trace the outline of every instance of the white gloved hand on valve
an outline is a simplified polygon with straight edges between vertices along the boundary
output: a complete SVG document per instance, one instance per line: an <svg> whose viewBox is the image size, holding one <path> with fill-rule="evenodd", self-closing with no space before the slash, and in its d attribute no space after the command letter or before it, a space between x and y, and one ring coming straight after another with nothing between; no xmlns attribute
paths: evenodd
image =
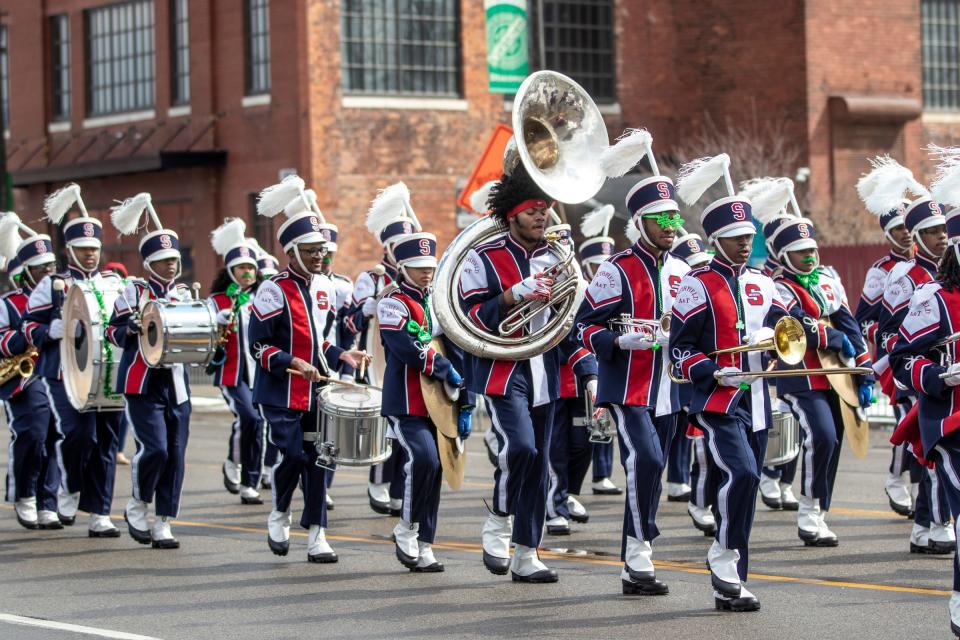
<svg viewBox="0 0 960 640"><path fill-rule="evenodd" d="M62 319L58 318L52 321L48 330L48 337L51 339L58 340L63 338L65 334L65 328Z"/></svg>
<svg viewBox="0 0 960 640"><path fill-rule="evenodd" d="M622 334L617 338L617 342L620 349L625 350L636 350L651 349L654 345L658 343L656 339L652 339L648 332L640 332L639 331Z"/></svg>
<svg viewBox="0 0 960 640"><path fill-rule="evenodd" d="M736 367L724 367L719 371L718 382L721 386L737 387L744 383L751 383L756 377L752 375L746 374Z"/></svg>
<svg viewBox="0 0 960 640"><path fill-rule="evenodd" d="M365 316L369 317L373 315L376 311L377 302L375 296L368 296L364 301L362 307L362 311Z"/></svg>
<svg viewBox="0 0 960 640"><path fill-rule="evenodd" d="M528 277L510 288L514 298L518 301L523 300L548 300L551 296L553 279L540 273Z"/></svg>
<svg viewBox="0 0 960 640"><path fill-rule="evenodd" d="M954 363L946 369L943 376L943 380L946 385L953 387L960 385L960 363Z"/></svg>
<svg viewBox="0 0 960 640"><path fill-rule="evenodd" d="M746 339L748 345L752 346L774 338L774 330L768 327L763 327L748 335Z"/></svg>
<svg viewBox="0 0 960 640"><path fill-rule="evenodd" d="M231 309L223 309L217 313L216 319L216 323L221 326L226 326L230 324L232 319L233 314Z"/></svg>
<svg viewBox="0 0 960 640"><path fill-rule="evenodd" d="M587 381L585 385L587 393L589 393L591 398L594 403L596 402L598 387L598 382L596 378L592 378Z"/></svg>
<svg viewBox="0 0 960 640"><path fill-rule="evenodd" d="M670 337L668 333L663 332L658 326L656 329L656 342L662 347L666 347L669 345L669 341Z"/></svg>

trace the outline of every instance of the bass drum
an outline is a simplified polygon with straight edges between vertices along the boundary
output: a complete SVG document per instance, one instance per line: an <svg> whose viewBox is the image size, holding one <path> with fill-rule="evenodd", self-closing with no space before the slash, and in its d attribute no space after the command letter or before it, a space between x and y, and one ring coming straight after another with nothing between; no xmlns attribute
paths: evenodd
<svg viewBox="0 0 960 640"><path fill-rule="evenodd" d="M377 464L386 460L391 455L391 446L386 437L387 420L380 415L381 405L381 391L364 386L354 386L331 384L320 389L318 419L323 442L333 444L333 461L343 466L365 466Z"/></svg>
<svg viewBox="0 0 960 640"><path fill-rule="evenodd" d="M141 317L142 329L138 345L146 363L152 367L162 367L177 364L188 364L204 366L210 361L217 347L218 333L216 322L216 310L209 300L187 300L181 301L151 300L144 307Z"/></svg>
<svg viewBox="0 0 960 640"><path fill-rule="evenodd" d="M70 287L62 308L62 315L65 331L60 347L64 386L71 405L78 411L107 411L123 409L123 396L115 392L121 349L113 346L104 336L115 300L121 295L125 285L119 278L106 278L101 280L76 282Z"/></svg>

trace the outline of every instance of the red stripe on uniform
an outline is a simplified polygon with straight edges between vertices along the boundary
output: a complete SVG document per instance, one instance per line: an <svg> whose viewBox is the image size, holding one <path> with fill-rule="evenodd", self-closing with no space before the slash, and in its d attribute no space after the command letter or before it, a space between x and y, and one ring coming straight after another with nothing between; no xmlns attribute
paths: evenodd
<svg viewBox="0 0 960 640"><path fill-rule="evenodd" d="M623 272L627 282L631 284L631 317L643 319L653 319L655 315L656 289L653 279L655 275L651 274L640 258L633 254L618 261L617 265ZM656 403L651 397L654 383L654 358L659 357L659 350L643 349L629 352L627 381L616 381L626 387L625 404L637 406L649 406Z"/></svg>
<svg viewBox="0 0 960 640"><path fill-rule="evenodd" d="M710 293L710 301L712 306L715 326L714 345L716 349L722 349L741 345L740 332L736 327L738 318L737 305L726 279L715 271L706 271L701 277L706 291ZM716 384L705 405L704 411L726 413L739 389L735 387L728 387ZM721 354L716 357L716 364L721 367L730 366L742 369L742 354Z"/></svg>
<svg viewBox="0 0 960 640"><path fill-rule="evenodd" d="M308 303L304 299L297 282L292 279L282 279L275 282L283 291L290 313L290 348L288 352L294 357L298 357L309 363L314 363L315 350L312 320ZM287 405L292 409L305 410L310 408L312 383L305 378L298 376L289 376ZM298 338L308 338L305 340L298 340Z"/></svg>

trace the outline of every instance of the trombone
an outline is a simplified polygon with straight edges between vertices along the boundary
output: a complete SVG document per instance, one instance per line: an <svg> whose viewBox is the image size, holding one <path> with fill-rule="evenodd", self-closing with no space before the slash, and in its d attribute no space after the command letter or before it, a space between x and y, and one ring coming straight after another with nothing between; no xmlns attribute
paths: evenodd
<svg viewBox="0 0 960 640"><path fill-rule="evenodd" d="M556 240L552 238L548 240L564 258L548 268L543 272L544 276L555 279L561 276L568 276L563 279L554 283L551 289L551 297L546 300L526 300L513 307L500 323L498 329L500 336L511 336L519 330L525 327L530 328L530 323L545 310L556 305L564 304L571 298L577 295L580 279L578 274L570 275L570 267L574 258L574 252L565 249L561 250Z"/></svg>
<svg viewBox="0 0 960 640"><path fill-rule="evenodd" d="M671 313L667 312L659 320L634 318L625 313L614 319L608 320L608 325L611 330L618 331L624 334L638 332L643 334L649 341L656 341L658 329L663 335L668 335L670 330Z"/></svg>
<svg viewBox="0 0 960 640"><path fill-rule="evenodd" d="M951 344L960 340L960 332L955 332L942 339L933 345L932 349L936 349L940 348L944 349ZM941 357L941 366L950 367L953 363L953 359L945 350ZM949 374L945 372L939 375L940 380L946 378Z"/></svg>

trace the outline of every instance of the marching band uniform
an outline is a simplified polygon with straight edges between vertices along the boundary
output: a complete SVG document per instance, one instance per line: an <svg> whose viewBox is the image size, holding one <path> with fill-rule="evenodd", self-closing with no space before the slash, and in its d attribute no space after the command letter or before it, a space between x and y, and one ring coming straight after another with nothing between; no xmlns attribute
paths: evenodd
<svg viewBox="0 0 960 640"><path fill-rule="evenodd" d="M386 357L381 414L387 418L394 435L405 453L404 474L406 478L401 518L393 531L398 561L413 572L441 572L445 567L434 558L432 547L435 536L440 499L442 472L438 450L436 428L428 413L421 387L421 375L441 381L448 395L460 404L459 433L462 439L469 435L471 406L466 400L467 393L461 393L462 378L450 361L429 346L435 330L429 307L428 291L417 286L411 279L401 276L397 287L383 296L377 304L377 314ZM393 248L401 274L407 268L436 267L436 238L430 233L413 233L396 243Z"/></svg>
<svg viewBox="0 0 960 640"><path fill-rule="evenodd" d="M249 322L257 275L257 260L254 250L244 237L245 223L237 218L232 218L216 229L210 237L216 252L224 257L225 269L216 281L223 284L210 298L217 311L216 319L223 343L207 370L213 370L214 385L219 388L234 418L228 443L228 456L223 465L224 484L229 492L239 494L242 504L263 504L258 490L261 477L265 430L263 421L252 401L252 390L256 366L250 353ZM249 265L255 270L245 273L247 280L238 280L233 267Z"/></svg>
<svg viewBox="0 0 960 640"><path fill-rule="evenodd" d="M272 483L270 475L272 468L276 463L279 456L279 450L269 439L269 423L262 419L263 429L262 441L264 445L264 453L261 466L261 474L260 485L264 488L271 489ZM279 272L279 261L263 249L254 238L247 238L248 245L252 246L257 257L257 266L261 281L268 280ZM259 414L259 404L254 404Z"/></svg>
<svg viewBox="0 0 960 640"><path fill-rule="evenodd" d="M182 364L154 367L147 364L139 348L141 306L148 300L186 301L191 299L190 290L175 281L180 269L179 239L176 233L163 227L158 219L149 194L141 193L113 208L111 219L122 235L136 233L143 212L147 209L156 229L141 237L138 247L148 280L131 280L115 302L106 337L123 350L118 370L116 392L124 395L126 417L133 429L137 449L131 464L133 496L128 500L124 514L130 535L138 542L159 549L179 549L179 542L171 532L170 521L178 515L185 470L185 455L189 434L189 422L191 410L189 385L186 371ZM177 259L177 272L170 278L158 273L153 264L171 259ZM149 505L154 502L155 521L151 527L148 517Z"/></svg>
<svg viewBox="0 0 960 640"><path fill-rule="evenodd" d="M626 205L642 235L640 241L600 265L587 290L575 321L579 342L597 356L599 371L597 405L609 409L619 435L620 457L627 479L621 554L624 565L621 574L623 594L665 595L669 588L655 577L651 543L659 534L656 517L661 488L661 478L673 437L680 408L678 389L667 376L668 357L662 350L669 336L658 330L648 332L653 338L607 326L623 317L656 321L670 311L677 286L690 269L686 262L656 248L640 226L646 216L668 215L678 210L672 181L664 176L655 175L636 184L627 195ZM676 228L672 220L664 228ZM642 341L626 341L635 337Z"/></svg>
<svg viewBox="0 0 960 640"><path fill-rule="evenodd" d="M59 529L63 527L57 513L57 495L60 479L56 448L60 436L56 429L44 387L36 375L25 378L17 375L0 387L0 397L3 401L11 440L8 450L8 471L6 481L6 500L14 503L17 521L27 529ZM29 267L54 266L55 258L49 236L31 233L10 258L7 268L12 280L22 285L0 297L0 356L8 358L25 353L31 346L22 330L23 318L34 283ZM0 225L0 236L16 234L15 239L19 237L13 214L6 214ZM36 358L32 358L36 372Z"/></svg>
<svg viewBox="0 0 960 640"><path fill-rule="evenodd" d="M904 225L905 206L910 202L905 201L896 207L879 216L880 225L891 247L891 251L871 265L866 274L861 296L855 315L863 336L876 353L878 349L877 334L883 302L884 289L889 273L897 264L911 260L912 244L904 248L897 244L891 234L891 230ZM912 458L905 444L893 447L888 477L885 484L885 489L892 511L909 517L913 515L912 494L903 476L909 471L919 483L919 466L910 463ZM897 422L903 418L901 405L892 401Z"/></svg>
<svg viewBox="0 0 960 640"><path fill-rule="evenodd" d="M99 220L88 216L79 198L79 186L70 185L48 197L45 206L50 221L58 225L75 202L79 204L83 216L64 222L62 230L70 260L66 272L44 277L31 292L24 317L23 330L28 340L39 352L37 367L58 430L62 437L57 446L58 460L61 471L61 487L58 497L58 513L63 524L73 524L78 510L89 512L91 516L88 537L120 537L120 532L110 520L115 476L121 414L119 410L76 411L64 386L60 354L60 341L64 336L65 327L60 315L67 290L76 282L85 281L96 289L110 279L119 279L113 272L100 272L97 266L88 272L82 269L74 251L77 247L101 249L102 225ZM63 288L55 291L54 281L61 281Z"/></svg>
<svg viewBox="0 0 960 640"><path fill-rule="evenodd" d="M887 365L885 355L889 354L898 339L899 329L907 315L911 296L919 286L934 279L940 257L930 253L919 237L920 231L944 226L945 219L939 206L929 198L920 198L909 205L904 212L904 223L916 243L918 250L913 260L898 262L889 270L885 283L876 331L878 368L884 389L891 397L901 420L917 400L912 391L896 388L892 383L892 372ZM955 549L956 537L950 522L949 506L944 488L934 470L922 467L912 456L910 462L911 476L920 478L914 505L914 523L910 538L911 553L949 554Z"/></svg>

